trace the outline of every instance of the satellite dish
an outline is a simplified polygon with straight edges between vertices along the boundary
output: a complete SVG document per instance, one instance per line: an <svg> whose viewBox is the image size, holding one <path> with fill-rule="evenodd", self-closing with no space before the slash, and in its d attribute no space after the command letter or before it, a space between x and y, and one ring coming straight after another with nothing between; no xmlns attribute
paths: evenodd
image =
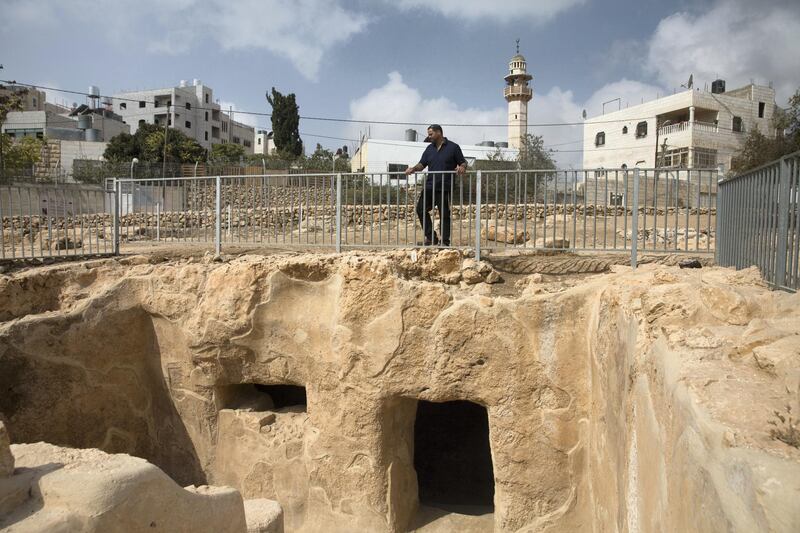
<svg viewBox="0 0 800 533"><path fill-rule="evenodd" d="M582 112L582 118L585 120L587 117L587 113L585 109Z"/></svg>

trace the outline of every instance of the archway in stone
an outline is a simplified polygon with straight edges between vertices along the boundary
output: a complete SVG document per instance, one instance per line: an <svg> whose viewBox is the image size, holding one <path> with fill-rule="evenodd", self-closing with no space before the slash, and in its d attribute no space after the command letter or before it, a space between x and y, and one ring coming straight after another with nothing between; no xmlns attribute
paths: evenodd
<svg viewBox="0 0 800 533"><path fill-rule="evenodd" d="M482 514L493 510L494 480L489 437L488 415L485 407L469 401L453 401L438 403L418 400L414 430L414 466L417 472L419 505L443 508L464 514Z"/></svg>

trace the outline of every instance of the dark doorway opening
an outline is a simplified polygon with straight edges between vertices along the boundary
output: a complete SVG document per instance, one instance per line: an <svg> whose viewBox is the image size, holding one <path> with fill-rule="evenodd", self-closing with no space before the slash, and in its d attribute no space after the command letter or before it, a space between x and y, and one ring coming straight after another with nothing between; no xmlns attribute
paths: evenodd
<svg viewBox="0 0 800 533"><path fill-rule="evenodd" d="M417 473L419 501L422 505L435 506L464 506L475 507L474 512L485 512L487 507L493 508L494 480L489 438L488 416L485 407L468 401L455 401L436 403L418 400L414 429L414 465ZM467 509L460 510L469 514Z"/></svg>
<svg viewBox="0 0 800 533"><path fill-rule="evenodd" d="M302 386L285 384L271 385L246 383L218 387L219 408L230 409L249 409L255 411L279 410L289 408L296 412L305 412L307 407L306 389Z"/></svg>
<svg viewBox="0 0 800 533"><path fill-rule="evenodd" d="M307 405L306 389L302 386L281 384L283 385L264 385L258 384L254 386L259 392L267 394L271 397L273 403L274 409L280 409L288 407L302 407L304 411Z"/></svg>

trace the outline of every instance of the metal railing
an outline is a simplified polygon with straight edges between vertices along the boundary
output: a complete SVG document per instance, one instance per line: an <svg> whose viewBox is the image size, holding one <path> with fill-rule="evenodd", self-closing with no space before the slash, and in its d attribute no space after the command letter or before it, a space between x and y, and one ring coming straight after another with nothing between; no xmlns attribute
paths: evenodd
<svg viewBox="0 0 800 533"><path fill-rule="evenodd" d="M797 290L800 286L800 223L797 218L800 201L800 152L795 152L763 166L720 182L719 210L718 214L719 242L716 258L717 264L738 268L758 266L764 278L771 286L786 290Z"/></svg>
<svg viewBox="0 0 800 533"><path fill-rule="evenodd" d="M114 253L113 227L114 193L95 187L64 185L59 186L32 184L0 186L0 219L2 226L0 237L0 258L5 259L69 256L81 256Z"/></svg>
<svg viewBox="0 0 800 533"><path fill-rule="evenodd" d="M90 189L103 200L89 212L82 207L67 214L51 213L50 227L76 232L71 252L78 255L91 253L83 244L86 232L92 236L92 254L103 236L101 254L136 250L140 245L184 243L212 247L217 253L230 244L344 248L453 247L474 250L478 258L482 250L533 249L589 251L622 251L630 254L634 263L639 252L692 252L709 253L714 252L717 170L647 169L606 170L512 170L429 173L334 173L168 178L122 178L111 181L110 190ZM0 188L0 213L5 228L14 228L15 245L2 248L2 258L32 257L30 245L22 249L17 242L29 226L38 232L44 223L34 201L29 211L11 216L11 209L18 205L19 185ZM57 249L41 245L38 256L56 255Z"/></svg>

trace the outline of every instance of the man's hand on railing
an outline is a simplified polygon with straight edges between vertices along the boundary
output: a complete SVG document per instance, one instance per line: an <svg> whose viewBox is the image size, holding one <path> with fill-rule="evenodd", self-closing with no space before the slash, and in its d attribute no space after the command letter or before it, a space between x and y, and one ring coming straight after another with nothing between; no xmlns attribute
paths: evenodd
<svg viewBox="0 0 800 533"><path fill-rule="evenodd" d="M464 164L460 165L459 164L456 168L456 173L459 175L464 175L466 171L466 167L468 167Z"/></svg>

